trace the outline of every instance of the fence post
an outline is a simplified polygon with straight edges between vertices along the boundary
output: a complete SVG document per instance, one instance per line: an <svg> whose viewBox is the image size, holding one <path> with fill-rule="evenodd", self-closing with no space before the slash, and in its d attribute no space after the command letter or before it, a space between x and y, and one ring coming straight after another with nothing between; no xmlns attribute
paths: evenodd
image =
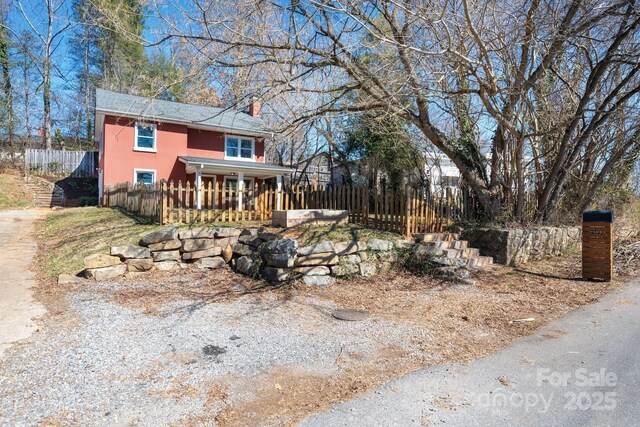
<svg viewBox="0 0 640 427"><path fill-rule="evenodd" d="M410 185L406 185L405 190L405 207L404 211L405 217L405 237L409 239L411 236L411 205L412 197Z"/></svg>
<svg viewBox="0 0 640 427"><path fill-rule="evenodd" d="M139 184L139 193L138 198L139 196L138 205L138 214L141 216L143 216L143 211L142 213L143 207L144 188L145 184L140 183L142 184Z"/></svg>
<svg viewBox="0 0 640 427"><path fill-rule="evenodd" d="M164 178L161 182L161 190L160 207L159 212L160 218L160 222L161 226L166 224L165 218L165 214L167 202L167 184Z"/></svg>

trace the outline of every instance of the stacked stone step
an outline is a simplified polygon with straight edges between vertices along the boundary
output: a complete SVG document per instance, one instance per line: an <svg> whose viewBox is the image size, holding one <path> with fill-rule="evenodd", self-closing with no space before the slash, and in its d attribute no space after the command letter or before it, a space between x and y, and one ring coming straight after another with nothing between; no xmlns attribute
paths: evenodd
<svg viewBox="0 0 640 427"><path fill-rule="evenodd" d="M415 253L432 255L434 260L447 266L462 266L470 268L478 268L493 265L493 258L488 256L481 256L477 248L470 248L468 241L459 239L459 235L455 233L424 233L416 236L416 242L418 244L415 249Z"/></svg>
<svg viewBox="0 0 640 427"><path fill-rule="evenodd" d="M61 189L46 181L33 177L25 182L26 187L34 194L34 199L36 207L51 207L62 206L64 201L64 194Z"/></svg>

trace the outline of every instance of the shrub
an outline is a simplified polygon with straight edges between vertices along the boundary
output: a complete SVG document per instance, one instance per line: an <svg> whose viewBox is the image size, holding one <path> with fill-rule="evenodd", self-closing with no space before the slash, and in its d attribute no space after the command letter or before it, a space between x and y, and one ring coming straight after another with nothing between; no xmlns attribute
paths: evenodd
<svg viewBox="0 0 640 427"><path fill-rule="evenodd" d="M80 207L89 206L97 206L98 204L98 197L88 196L83 196L78 199L79 200L78 204Z"/></svg>
<svg viewBox="0 0 640 427"><path fill-rule="evenodd" d="M412 249L406 249L399 253L399 264L403 269L416 276L422 276L433 275L436 269L442 266L433 260L433 256L429 254L416 254Z"/></svg>

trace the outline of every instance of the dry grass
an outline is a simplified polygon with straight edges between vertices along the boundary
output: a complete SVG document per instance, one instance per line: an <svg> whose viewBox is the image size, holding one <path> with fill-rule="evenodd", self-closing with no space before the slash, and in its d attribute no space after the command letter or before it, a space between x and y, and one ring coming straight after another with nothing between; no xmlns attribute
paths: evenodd
<svg viewBox="0 0 640 427"><path fill-rule="evenodd" d="M312 226L302 226L283 230L279 230L286 237L292 237L297 239L300 246L305 246L327 240L334 242L350 241L374 239L381 239L395 241L403 239L401 235L391 232L371 229L357 224L350 224L341 226L334 225Z"/></svg>
<svg viewBox="0 0 640 427"><path fill-rule="evenodd" d="M54 280L60 273L71 273L80 271L83 267L83 260L86 256L97 253L109 253L110 246L122 244L136 244L140 237L158 228L158 226L142 224L117 210L105 208L86 207L67 209L52 212L38 226L38 233L41 246L41 258L39 262L40 269L46 279Z"/></svg>
<svg viewBox="0 0 640 427"><path fill-rule="evenodd" d="M0 174L0 209L21 208L28 208L34 206L34 195L25 187L23 178L19 171L7 169L5 172Z"/></svg>

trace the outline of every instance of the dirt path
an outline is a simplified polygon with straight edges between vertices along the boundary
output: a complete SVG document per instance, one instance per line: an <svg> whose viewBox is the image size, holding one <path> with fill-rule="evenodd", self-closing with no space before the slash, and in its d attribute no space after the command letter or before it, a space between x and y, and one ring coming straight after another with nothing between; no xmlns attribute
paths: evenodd
<svg viewBox="0 0 640 427"><path fill-rule="evenodd" d="M33 299L31 288L36 285L35 273L29 270L37 252L37 245L33 234L35 221L44 215L45 211L33 210L15 210L13 211L0 211L0 276L0 359L4 353L14 342L28 338L36 328L35 318L42 316L45 312L44 307Z"/></svg>

